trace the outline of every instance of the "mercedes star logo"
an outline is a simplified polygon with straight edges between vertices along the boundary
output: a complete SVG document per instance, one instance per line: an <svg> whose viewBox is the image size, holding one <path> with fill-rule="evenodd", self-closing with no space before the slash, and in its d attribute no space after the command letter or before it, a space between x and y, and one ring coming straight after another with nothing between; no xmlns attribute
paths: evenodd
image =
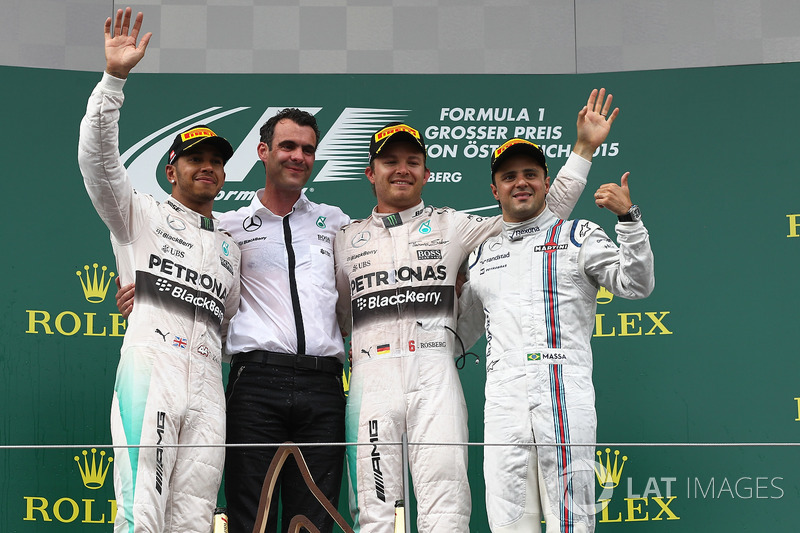
<svg viewBox="0 0 800 533"><path fill-rule="evenodd" d="M368 242L371 236L368 231L363 231L354 236L351 242L352 246L357 248L362 246Z"/></svg>
<svg viewBox="0 0 800 533"><path fill-rule="evenodd" d="M253 216L245 218L243 221L243 229L248 232L253 232L260 228L262 224L262 220L257 215L253 215Z"/></svg>
<svg viewBox="0 0 800 533"><path fill-rule="evenodd" d="M174 216L170 214L167 216L167 220L168 224L173 230L178 231L182 231L187 228L185 222L181 219Z"/></svg>

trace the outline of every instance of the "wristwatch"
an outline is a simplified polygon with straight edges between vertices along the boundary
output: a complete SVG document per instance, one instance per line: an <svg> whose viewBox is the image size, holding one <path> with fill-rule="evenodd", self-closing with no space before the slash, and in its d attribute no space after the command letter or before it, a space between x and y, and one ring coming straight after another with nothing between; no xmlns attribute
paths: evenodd
<svg viewBox="0 0 800 533"><path fill-rule="evenodd" d="M630 208L627 214L622 215L618 215L619 222L636 222L641 220L641 212L639 206L634 204Z"/></svg>

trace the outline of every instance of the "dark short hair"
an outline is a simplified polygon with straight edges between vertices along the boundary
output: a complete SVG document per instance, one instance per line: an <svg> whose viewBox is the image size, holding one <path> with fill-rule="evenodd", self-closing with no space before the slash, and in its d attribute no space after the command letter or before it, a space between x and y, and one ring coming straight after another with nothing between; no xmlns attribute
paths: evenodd
<svg viewBox="0 0 800 533"><path fill-rule="evenodd" d="M264 124L260 129L260 141L266 143L271 151L274 133L277 123L284 119L288 119L301 126L307 126L312 128L315 134L316 140L316 145L318 145L320 140L320 132L314 115L302 110L295 108L285 108L269 119Z"/></svg>

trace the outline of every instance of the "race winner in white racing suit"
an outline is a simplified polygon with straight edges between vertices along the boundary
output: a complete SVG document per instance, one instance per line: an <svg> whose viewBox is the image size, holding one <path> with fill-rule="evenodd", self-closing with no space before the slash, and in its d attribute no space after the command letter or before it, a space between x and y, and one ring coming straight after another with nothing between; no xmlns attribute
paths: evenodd
<svg viewBox="0 0 800 533"><path fill-rule="evenodd" d="M648 233L640 220L616 224L619 249L598 225L584 220L563 221L546 208L537 217L516 223L503 222L503 231L482 244L469 258L469 281L465 284L460 301L459 333L468 346L482 334L484 314L487 339L485 401L485 453L486 506L491 530L495 533L539 531L541 519L546 519L548 533L584 533L594 531L595 497L594 447L588 446L494 446L490 444L596 443L596 423L590 342L595 322L596 296L601 285L619 297L631 299L648 297L654 286L654 268Z"/></svg>
<svg viewBox="0 0 800 533"><path fill-rule="evenodd" d="M217 221L191 210L172 197L160 205L151 196L135 192L120 159L118 147L118 122L124 81L105 73L88 101L86 116L81 122L78 157L86 188L97 211L110 230L120 279L124 283L136 282L136 306L130 316L117 371L111 414L112 439L115 446L148 445L153 447L115 448L114 469L117 512L114 532L209 532L224 463L225 405L221 371L222 323L238 309L240 252L230 235L217 229ZM168 447L177 444L212 444L220 447Z"/></svg>
<svg viewBox="0 0 800 533"><path fill-rule="evenodd" d="M466 405L453 357L462 352L454 336L457 305L455 290L457 272L471 250L500 230L500 217L486 218L422 204L394 215L374 213L369 217L344 227L334 240L341 329L349 331L351 326L348 315L352 311L352 374L347 406L346 442L373 442L374 446L348 447L346 459L351 491L351 507L358 532L392 532L395 501L403 498L401 447L380 445L384 442L400 442L405 431L410 442L468 442ZM471 501L467 475L467 450L465 446L411 446L410 468L418 505L418 527L420 532L468 532ZM548 198L551 207L568 216L583 190L591 163L573 153L559 174Z"/></svg>

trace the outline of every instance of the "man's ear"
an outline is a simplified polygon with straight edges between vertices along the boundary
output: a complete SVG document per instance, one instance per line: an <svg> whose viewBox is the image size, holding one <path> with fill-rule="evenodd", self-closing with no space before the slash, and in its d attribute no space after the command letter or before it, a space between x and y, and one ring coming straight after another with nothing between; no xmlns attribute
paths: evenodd
<svg viewBox="0 0 800 533"><path fill-rule="evenodd" d="M423 183L427 183L429 179L430 175L430 170L426 166L425 170L425 174L423 179Z"/></svg>
<svg viewBox="0 0 800 533"><path fill-rule="evenodd" d="M258 143L257 148L257 153L259 158L262 162L266 160L270 151L269 146L263 141Z"/></svg>
<svg viewBox="0 0 800 533"><path fill-rule="evenodd" d="M174 165L168 164L167 164L165 168L165 171L168 181L171 185L175 185L176 181L176 169Z"/></svg>

